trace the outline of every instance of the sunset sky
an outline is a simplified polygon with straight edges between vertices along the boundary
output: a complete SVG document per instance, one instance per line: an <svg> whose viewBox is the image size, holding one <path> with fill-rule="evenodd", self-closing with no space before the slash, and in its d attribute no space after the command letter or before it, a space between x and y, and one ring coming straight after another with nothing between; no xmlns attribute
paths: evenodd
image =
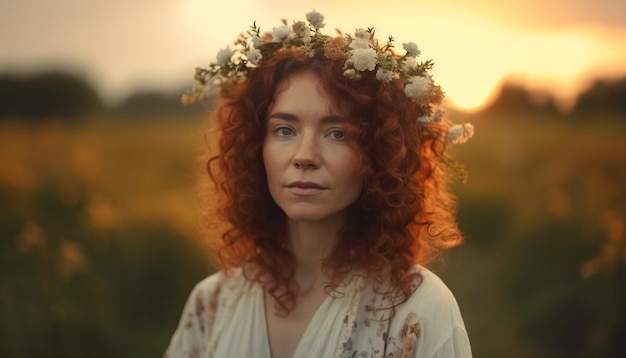
<svg viewBox="0 0 626 358"><path fill-rule="evenodd" d="M137 89L173 90L190 83L195 65L206 65L213 60L217 51L231 42L255 20L265 31L279 25L280 19L301 20L306 12L316 9L326 16L325 34L334 34L335 27L349 33L358 27L375 27L380 40L392 34L399 43L413 41L421 47L423 58L434 58L436 65L435 78L442 86L452 104L468 110L477 109L487 101L505 77L534 88L549 90L558 97L563 108L568 108L577 93L598 77L626 76L626 0L559 0L545 1L489 0L387 1L322 0L307 2L276 0L132 0L87 1L78 0L3 0L0 6L0 73L26 73L52 68L69 70L83 75L96 86L106 100L113 104Z"/></svg>

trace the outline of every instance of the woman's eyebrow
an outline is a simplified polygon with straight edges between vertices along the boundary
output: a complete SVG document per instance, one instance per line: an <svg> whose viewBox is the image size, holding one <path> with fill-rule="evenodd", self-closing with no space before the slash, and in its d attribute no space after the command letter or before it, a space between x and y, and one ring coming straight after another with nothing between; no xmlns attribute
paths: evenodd
<svg viewBox="0 0 626 358"><path fill-rule="evenodd" d="M300 119L299 117L293 114L282 112L274 112L268 116L268 120L275 118L276 119L280 119L291 122L294 121L299 121ZM344 121L342 117L335 115L329 115L321 118L320 121L324 123L340 123Z"/></svg>
<svg viewBox="0 0 626 358"><path fill-rule="evenodd" d="M295 121L300 120L298 119L300 118L295 115L283 112L274 112L268 116L268 120L273 118L280 119L288 121Z"/></svg>
<svg viewBox="0 0 626 358"><path fill-rule="evenodd" d="M344 119L342 117L334 115L329 115L331 116L326 116L322 118L321 119L322 122L327 123L339 123L344 122Z"/></svg>

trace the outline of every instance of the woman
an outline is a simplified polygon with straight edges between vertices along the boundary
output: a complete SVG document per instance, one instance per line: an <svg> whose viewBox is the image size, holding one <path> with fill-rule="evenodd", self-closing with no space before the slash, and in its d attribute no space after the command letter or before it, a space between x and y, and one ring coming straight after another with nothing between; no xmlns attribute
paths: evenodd
<svg viewBox="0 0 626 358"><path fill-rule="evenodd" d="M222 270L199 283L191 293L166 355L176 357L471 357L469 342L455 298L439 278L423 266L434 261L440 249L458 244L462 239L454 218L455 206L445 184L452 167L443 150L449 142L463 142L472 136L472 125L449 126L438 107L444 95L428 74L433 63L416 61L419 51L414 43L404 44L405 55L393 53L391 40L381 46L375 38L373 29L359 30L353 35L333 37L322 35L323 16L313 10L305 21L274 28L272 34L262 35L256 24L237 40L236 48L220 50L217 62L196 71L196 88L182 98L186 104L207 95L212 88L219 87L221 103L217 112L220 151L206 163L214 191L206 202L206 217L217 217L225 226L218 255Z"/></svg>

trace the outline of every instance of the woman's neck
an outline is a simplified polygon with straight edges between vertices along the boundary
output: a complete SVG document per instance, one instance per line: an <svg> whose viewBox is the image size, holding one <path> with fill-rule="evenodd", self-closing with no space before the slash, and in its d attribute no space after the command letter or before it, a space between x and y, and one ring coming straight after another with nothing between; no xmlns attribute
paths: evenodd
<svg viewBox="0 0 626 358"><path fill-rule="evenodd" d="M335 215L320 221L296 221L288 220L287 225L287 234L290 250L294 256L296 261L296 266L295 279L299 286L301 294L305 294L312 289L321 285L325 285L327 280L322 270L322 263L324 259L330 255L339 238L339 232L344 224L345 220L343 215Z"/></svg>

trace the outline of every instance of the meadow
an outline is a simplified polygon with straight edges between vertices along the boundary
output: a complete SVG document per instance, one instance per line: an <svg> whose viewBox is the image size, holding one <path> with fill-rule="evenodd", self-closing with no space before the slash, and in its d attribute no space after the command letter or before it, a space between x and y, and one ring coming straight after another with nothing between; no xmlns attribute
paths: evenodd
<svg viewBox="0 0 626 358"><path fill-rule="evenodd" d="M52 121L39 124L0 123L0 357L153 357L162 355L178 322L187 295L198 280L214 271L199 229L195 184L204 167L198 159L204 148L203 122L195 117L125 119L91 118L70 125ZM449 251L446 261L435 268L458 298L476 357L622 357L626 352L626 121L616 116L602 115L574 118L514 114L504 117L459 115L454 121L472 120L477 128L475 139L453 150L470 175L466 183L453 183L459 198L459 221L466 238L465 244Z"/></svg>

